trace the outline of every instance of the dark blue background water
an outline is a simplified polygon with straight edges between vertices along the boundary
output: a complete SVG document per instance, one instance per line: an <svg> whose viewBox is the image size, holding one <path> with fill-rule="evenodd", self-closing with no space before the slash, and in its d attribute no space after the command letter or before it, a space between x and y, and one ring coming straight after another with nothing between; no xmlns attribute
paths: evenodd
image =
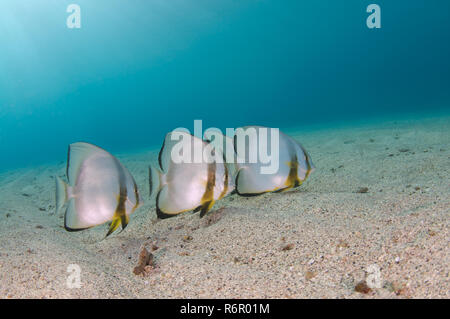
<svg viewBox="0 0 450 319"><path fill-rule="evenodd" d="M241 0L237 1L205 0L91 0L51 1L1 0L0 5L0 170L52 161L65 160L67 144L80 140L92 142L113 152L118 152L159 145L167 131L179 126L192 129L193 119L203 119L205 127L214 126L221 128L252 124L286 127L404 113L450 109L450 0L345 0L285 1ZM371 30L366 27L366 6L371 3L380 4L382 12L382 29ZM68 29L66 25L66 8L72 2L81 6L82 29Z"/></svg>

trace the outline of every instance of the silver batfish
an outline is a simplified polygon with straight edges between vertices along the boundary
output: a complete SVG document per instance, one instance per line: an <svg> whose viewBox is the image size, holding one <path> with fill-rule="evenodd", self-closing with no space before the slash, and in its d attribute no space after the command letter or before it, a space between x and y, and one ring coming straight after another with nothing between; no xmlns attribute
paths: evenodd
<svg viewBox="0 0 450 319"><path fill-rule="evenodd" d="M215 201L219 200L229 193L229 181L230 177L227 166L223 161L223 155L220 149L216 149L209 143L188 133L174 131L167 134L158 157L159 169L149 167L149 180L150 196L156 193L156 210L158 218L168 218L187 211L200 211L201 218L214 206ZM195 154L200 155L195 160Z"/></svg>
<svg viewBox="0 0 450 319"><path fill-rule="evenodd" d="M142 203L136 183L129 171L112 155L106 151L94 145L87 143L79 142L69 145L66 175L67 173L68 185L57 176L56 181L56 209L59 213L67 202L67 207L65 213L64 226L67 231L77 231L90 228L111 221L107 237L121 225L124 230L129 221L129 217Z"/></svg>
<svg viewBox="0 0 450 319"><path fill-rule="evenodd" d="M273 173L263 174L260 169L268 165L262 162L260 158L251 163L252 154L255 155L261 145L250 148L249 145L253 142L254 146L256 142L260 142L265 138L269 147L272 143L271 128L267 128L262 126L247 126L242 128L247 134L249 143L240 149L239 143L243 143L244 140L240 140L237 134L234 135L234 145L237 156L236 164L237 172L235 181L236 191L239 195L246 196L251 196L258 195L269 192L280 192L300 186L311 174L315 168L309 155L300 143L278 130L278 143L274 144L278 149L272 149L271 153L274 154L278 153L278 169ZM264 136L260 135L265 130Z"/></svg>

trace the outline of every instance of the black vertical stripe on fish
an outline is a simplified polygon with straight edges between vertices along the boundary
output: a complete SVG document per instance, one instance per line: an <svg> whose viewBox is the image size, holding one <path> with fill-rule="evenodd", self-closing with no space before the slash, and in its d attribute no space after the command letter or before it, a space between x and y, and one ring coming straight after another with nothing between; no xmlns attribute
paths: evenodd
<svg viewBox="0 0 450 319"><path fill-rule="evenodd" d="M124 230L128 224L128 218L126 214L126 208L125 203L127 199L128 193L127 195L126 178L123 168L116 158L113 158L115 164L118 171L119 195L117 200L118 202L113 218L113 220L111 224L108 232L105 237L107 237L116 230L120 223L122 227L122 230Z"/></svg>
<svg viewBox="0 0 450 319"><path fill-rule="evenodd" d="M200 217L203 217L210 209L214 204L214 190L216 179L215 181L216 169L216 163L215 161L212 163L208 164L207 184L206 185L205 191L202 197L201 201L202 205L202 209L200 213Z"/></svg>
<svg viewBox="0 0 450 319"><path fill-rule="evenodd" d="M134 193L136 202L133 208L132 207L132 212L134 212L136 210L140 203L139 194L136 182L135 182L134 178L132 178L133 180Z"/></svg>
<svg viewBox="0 0 450 319"><path fill-rule="evenodd" d="M301 144L298 144L302 150L303 153L305 157L305 161L307 166L307 170L305 174L305 179L304 177L303 181L300 181L300 186L302 182L306 180L311 172L312 167L311 166L310 159L308 154L304 148Z"/></svg>
<svg viewBox="0 0 450 319"><path fill-rule="evenodd" d="M162 153L164 149L165 145L165 138L162 145L162 146L158 155L158 162L161 170L164 172L164 168L162 166Z"/></svg>
<svg viewBox="0 0 450 319"><path fill-rule="evenodd" d="M123 228L124 230L128 223L128 221L126 217L126 208L125 203L127 199L128 195L128 193L126 183L126 179L123 168L122 167L121 168L119 163L115 158L115 161L118 167L119 171L119 188L120 186L118 204L116 210L118 213L122 221L122 230Z"/></svg>
<svg viewBox="0 0 450 319"><path fill-rule="evenodd" d="M150 166L148 167L149 177L149 197L151 197L152 193L153 186L152 183L152 172L151 172L152 170Z"/></svg>
<svg viewBox="0 0 450 319"><path fill-rule="evenodd" d="M225 171L224 172L225 176L224 181L224 187L222 192L219 197L219 199L222 199L226 194L228 190L229 176L228 166L226 164L226 160L225 153L223 153L223 163Z"/></svg>
<svg viewBox="0 0 450 319"><path fill-rule="evenodd" d="M74 181L70 181L69 172L70 158L71 148L69 144L67 157L66 174L67 178L69 182L70 183L76 182Z"/></svg>
<svg viewBox="0 0 450 319"><path fill-rule="evenodd" d="M290 167L289 174L286 183L287 188L285 188L285 190L290 188L299 186L300 185L300 181L298 175L298 158L296 154L295 154L291 160L289 167Z"/></svg>
<svg viewBox="0 0 450 319"><path fill-rule="evenodd" d="M212 200L207 202L202 206L200 214L200 218L202 218L211 208L214 204L214 200Z"/></svg>
<svg viewBox="0 0 450 319"><path fill-rule="evenodd" d="M292 188L293 188L297 187L301 185L301 182L298 176L298 159L297 155L294 155L289 163L289 172L285 182L285 187L280 188L272 191L268 191L268 192L279 193L284 192ZM261 193L257 194L254 195L256 195L263 194ZM262 192L265 193L267 192Z"/></svg>
<svg viewBox="0 0 450 319"><path fill-rule="evenodd" d="M309 176L311 172L312 169L309 157L306 152L304 152L306 160L307 170L307 172L306 172L304 180L306 180Z"/></svg>

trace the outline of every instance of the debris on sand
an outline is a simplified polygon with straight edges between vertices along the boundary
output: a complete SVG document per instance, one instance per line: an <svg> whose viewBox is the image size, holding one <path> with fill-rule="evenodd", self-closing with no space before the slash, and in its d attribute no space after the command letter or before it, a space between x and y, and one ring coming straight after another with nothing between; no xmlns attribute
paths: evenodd
<svg viewBox="0 0 450 319"><path fill-rule="evenodd" d="M367 193L369 191L368 187L361 187L355 192L358 193Z"/></svg>
<svg viewBox="0 0 450 319"><path fill-rule="evenodd" d="M429 236L434 236L438 233L437 232L431 229L427 229L429 230L427 232Z"/></svg>
<svg viewBox="0 0 450 319"><path fill-rule="evenodd" d="M288 244L284 246L283 245L282 251L288 251L293 249L294 248L294 244L290 243L291 244Z"/></svg>
<svg viewBox="0 0 450 319"><path fill-rule="evenodd" d="M408 290L401 284L400 284L396 282L386 282L383 288L387 289L388 291L393 293L398 296L403 295L407 295Z"/></svg>
<svg viewBox="0 0 450 319"><path fill-rule="evenodd" d="M349 246L349 244L345 241L343 240L339 240L338 245L337 243L337 248L341 249L348 248Z"/></svg>
<svg viewBox="0 0 450 319"><path fill-rule="evenodd" d="M223 217L225 209L225 207L222 207L218 209L215 211L209 213L204 220L203 227L208 227L216 223Z"/></svg>
<svg viewBox="0 0 450 319"><path fill-rule="evenodd" d="M147 274L149 270L153 269L153 255L150 253L148 251L145 247L143 247L139 255L138 262L137 266L133 269L133 273L136 275L143 275Z"/></svg>
<svg viewBox="0 0 450 319"><path fill-rule="evenodd" d="M367 284L365 280L361 281L356 285L354 289L355 291L360 293L367 294L372 291L371 290L371 289Z"/></svg>
<svg viewBox="0 0 450 319"><path fill-rule="evenodd" d="M314 278L314 276L315 278L317 274L315 272L311 271L306 271L305 275L305 279L308 280L310 280Z"/></svg>

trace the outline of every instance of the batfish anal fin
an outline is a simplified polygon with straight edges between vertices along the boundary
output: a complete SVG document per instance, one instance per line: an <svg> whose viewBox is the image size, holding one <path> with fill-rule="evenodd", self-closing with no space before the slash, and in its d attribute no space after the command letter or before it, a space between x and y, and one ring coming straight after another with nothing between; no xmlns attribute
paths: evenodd
<svg viewBox="0 0 450 319"><path fill-rule="evenodd" d="M201 219L213 206L215 201L214 200L210 200L210 201L204 203L201 208L200 217Z"/></svg>
<svg viewBox="0 0 450 319"><path fill-rule="evenodd" d="M108 231L105 237L105 238L112 234L120 225L122 220L121 216L118 214L116 212L111 223Z"/></svg>
<svg viewBox="0 0 450 319"><path fill-rule="evenodd" d="M127 198L128 197L119 194L118 196L117 194L117 200L118 204L111 223L108 232L105 237L106 238L107 237L115 231L121 224L122 226L122 231L125 229L128 224L129 220L129 218L126 213L125 208L125 202Z"/></svg>

